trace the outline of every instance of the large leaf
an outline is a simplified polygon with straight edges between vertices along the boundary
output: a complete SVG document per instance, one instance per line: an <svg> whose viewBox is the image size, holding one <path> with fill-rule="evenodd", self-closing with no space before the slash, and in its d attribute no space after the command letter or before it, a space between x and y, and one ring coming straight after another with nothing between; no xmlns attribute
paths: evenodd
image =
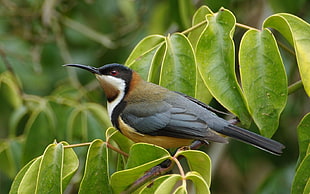
<svg viewBox="0 0 310 194"><path fill-rule="evenodd" d="M196 91L195 98L207 104L211 101L212 97L212 96L209 91L202 78L199 70L198 68L196 78L197 76L196 87ZM208 21L206 19L206 15L208 14L212 14L212 11L206 6L201 6L195 13L192 20L192 26L194 26L204 21ZM188 38L191 43L193 48L195 48L199 39L200 36L204 29L207 24L206 22L205 24L199 27L189 33Z"/></svg>
<svg viewBox="0 0 310 194"><path fill-rule="evenodd" d="M301 162L306 155L307 150L310 143L310 135L309 131L310 127L310 113L308 113L302 120L299 124L297 130L298 134L299 152L299 163Z"/></svg>
<svg viewBox="0 0 310 194"><path fill-rule="evenodd" d="M310 144L308 144L308 152L307 152L305 157L304 157L296 171L295 177L294 178L292 187L291 192L291 194L308 194L310 190L310 180L309 182L310 176L309 168L310 164Z"/></svg>
<svg viewBox="0 0 310 194"><path fill-rule="evenodd" d="M27 166L20 171L22 171L20 175L21 176L17 176L19 181L20 181L18 186L17 191L13 191L10 193L26 194L30 194L35 193L36 189L38 183L37 182L38 173L40 168L40 164L42 160L42 156L41 156L32 161L28 163L32 163L29 165L25 165ZM16 189L16 187L12 187L15 189Z"/></svg>
<svg viewBox="0 0 310 194"><path fill-rule="evenodd" d="M33 193L62 193L65 188L78 168L78 159L72 148L64 150L63 145L68 145L65 141L57 144L50 144L45 150L43 155L39 157L34 159L22 168L15 178L11 188L10 193L24 193L28 194Z"/></svg>
<svg viewBox="0 0 310 194"><path fill-rule="evenodd" d="M190 96L195 96L196 74L196 65L194 53L192 48L188 40L184 35L179 33L176 33L166 38L166 49L161 70L160 82L158 83L162 86L174 91L182 92Z"/></svg>
<svg viewBox="0 0 310 194"><path fill-rule="evenodd" d="M79 165L79 160L76 154L72 148L65 148L64 151L63 165L62 174L62 186L63 190L65 189L71 180L71 179L75 173L78 169ZM59 142L62 144L66 146L69 143L65 142Z"/></svg>
<svg viewBox="0 0 310 194"><path fill-rule="evenodd" d="M193 150L187 150L185 151L181 151L176 154L179 155L183 155L186 159L191 171L195 171L199 173L209 187L211 183L211 161L208 155L201 151Z"/></svg>
<svg viewBox="0 0 310 194"><path fill-rule="evenodd" d="M190 180L194 183L196 191L196 193L198 193L209 194L210 192L209 188L208 184L209 185L202 176L202 175L196 172L192 171L186 174L186 178Z"/></svg>
<svg viewBox="0 0 310 194"><path fill-rule="evenodd" d="M138 143L133 145L129 153L130 157L129 157L126 170L119 171L112 174L111 179L111 184L113 189L116 194L123 191L140 177L148 170L164 161L170 157L170 155L168 151L160 147L154 145L142 143Z"/></svg>
<svg viewBox="0 0 310 194"><path fill-rule="evenodd" d="M84 174L81 183L79 191L80 194L87 193L91 191L94 193L111 193L111 188L109 184L109 170L107 150L106 143L101 140L96 139L98 140L94 140L90 146L88 151Z"/></svg>
<svg viewBox="0 0 310 194"><path fill-rule="evenodd" d="M290 43L294 47L300 74L306 93L310 96L310 56L308 52L310 49L310 25L301 19L293 15L285 13L281 13L270 16L264 22L263 27L270 27L275 29L281 33Z"/></svg>
<svg viewBox="0 0 310 194"><path fill-rule="evenodd" d="M32 164L35 162L37 162L37 165L39 165L38 159L41 160L41 157L37 158L36 158L32 160L23 167L18 173L15 177L13 182L11 186L10 192L8 193L12 194L16 194L18 193L18 189L25 175L28 171L29 168L33 166ZM33 179L33 181L36 181L36 179Z"/></svg>
<svg viewBox="0 0 310 194"><path fill-rule="evenodd" d="M173 189L174 189L177 182L182 180L182 179L181 175L177 174L173 174L171 175L162 182L158 187L155 192L155 194L167 194L172 193Z"/></svg>
<svg viewBox="0 0 310 194"><path fill-rule="evenodd" d="M62 144L50 144L46 149L43 155L38 172L38 176L36 190L40 193L62 193L62 175L63 163L64 149Z"/></svg>
<svg viewBox="0 0 310 194"><path fill-rule="evenodd" d="M165 37L164 36L156 35L152 35L145 38L139 42L131 53L127 60L126 59L125 65L131 68L139 73L144 80L148 80L153 68L152 66L152 62L156 53L161 47L165 39Z"/></svg>
<svg viewBox="0 0 310 194"><path fill-rule="evenodd" d="M206 21L206 18L207 14L213 14L213 13L208 7L204 5L205 6L201 6L195 13L192 20L192 26L194 26L204 21ZM194 49L196 46L200 36L207 24L206 22L205 24L196 29L191 31L188 36L188 38L190 41Z"/></svg>
<svg viewBox="0 0 310 194"><path fill-rule="evenodd" d="M267 28L261 31L255 30L250 30L245 33L240 43L239 58L240 69L242 86L247 102L250 114L251 114L255 122L264 136L271 137L278 128L280 115L286 105L287 97L287 80L285 71L276 41L271 33Z"/></svg>
<svg viewBox="0 0 310 194"><path fill-rule="evenodd" d="M246 125L250 125L250 116L247 109L244 98L239 85L238 84L235 72L235 50L232 38L236 21L234 15L229 11L225 9L221 9L218 13L207 15L208 24L201 35L196 47L196 57L198 66L203 79L212 95L225 107L230 111L239 117L242 123Z"/></svg>

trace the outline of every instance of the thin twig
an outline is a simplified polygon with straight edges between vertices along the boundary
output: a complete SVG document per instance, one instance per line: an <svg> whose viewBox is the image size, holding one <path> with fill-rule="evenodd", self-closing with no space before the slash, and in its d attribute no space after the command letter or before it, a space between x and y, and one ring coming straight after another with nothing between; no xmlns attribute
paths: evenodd
<svg viewBox="0 0 310 194"><path fill-rule="evenodd" d="M182 32L181 33L185 35L186 34L200 27L208 22L208 20L205 20L191 27L186 30L185 30Z"/></svg>
<svg viewBox="0 0 310 194"><path fill-rule="evenodd" d="M238 27L249 30L252 30L261 31L258 29L244 24L239 23L234 24Z"/></svg>
<svg viewBox="0 0 310 194"><path fill-rule="evenodd" d="M91 142L85 142L87 143L82 143L67 145L65 145L64 148L74 148L78 147L87 146L91 145Z"/></svg>
<svg viewBox="0 0 310 194"><path fill-rule="evenodd" d="M129 154L117 148L106 142L107 147L121 154L126 157L129 157Z"/></svg>
<svg viewBox="0 0 310 194"><path fill-rule="evenodd" d="M292 84L288 87L288 93L289 95L293 93L299 89L303 87L303 85L302 80L300 80Z"/></svg>
<svg viewBox="0 0 310 194"><path fill-rule="evenodd" d="M126 157L130 156L129 155L129 154L117 148L106 142L104 142L107 146L109 148L120 154L121 154ZM93 143L91 142L87 142L85 143L73 144L69 145L65 145L64 148L73 148L85 146L89 146Z"/></svg>

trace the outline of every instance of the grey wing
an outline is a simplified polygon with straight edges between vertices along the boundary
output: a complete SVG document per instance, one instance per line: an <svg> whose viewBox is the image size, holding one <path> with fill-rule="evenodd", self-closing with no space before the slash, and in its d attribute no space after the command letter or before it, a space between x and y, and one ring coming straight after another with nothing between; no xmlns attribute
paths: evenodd
<svg viewBox="0 0 310 194"><path fill-rule="evenodd" d="M193 139L208 140L220 142L227 142L226 139L218 135L208 128L207 123L199 118L193 113L189 112L186 108L173 103L169 103L166 101L160 101L162 102L146 103L136 103L133 105L127 105L123 112L121 116L123 120L140 133L145 134L156 136L168 136L172 137Z"/></svg>

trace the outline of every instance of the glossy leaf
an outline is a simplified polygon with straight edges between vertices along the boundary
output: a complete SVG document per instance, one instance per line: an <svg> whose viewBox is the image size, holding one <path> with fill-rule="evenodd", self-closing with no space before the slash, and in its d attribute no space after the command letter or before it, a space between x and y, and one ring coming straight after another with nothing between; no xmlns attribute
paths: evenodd
<svg viewBox="0 0 310 194"><path fill-rule="evenodd" d="M38 177L37 182L36 191L43 193L62 193L62 177L63 161L64 149L62 144L50 144L46 149L42 157L42 158L38 172Z"/></svg>
<svg viewBox="0 0 310 194"><path fill-rule="evenodd" d="M232 38L236 21L234 15L229 11L225 9L220 9L220 11L214 14L208 14L207 16L208 24L201 35L196 47L196 60L203 79L209 90L214 97L225 107L231 112L238 116L241 121L244 125L249 125L251 120L245 102L244 98L239 85L238 84L235 72L235 50Z"/></svg>
<svg viewBox="0 0 310 194"><path fill-rule="evenodd" d="M194 53L192 48L188 40L184 35L179 33L176 33L166 38L166 49L163 61L161 70L161 74L159 84L164 87L165 87L173 91L176 91L184 93L190 96L195 96L196 74L196 65Z"/></svg>
<svg viewBox="0 0 310 194"><path fill-rule="evenodd" d="M211 161L208 155L205 153L201 151L193 150L184 150L186 151L181 151L176 154L179 155L183 155L186 159L188 164L191 171L195 171L199 173L207 184L210 185L211 183Z"/></svg>
<svg viewBox="0 0 310 194"><path fill-rule="evenodd" d="M65 189L78 169L79 165L79 160L76 154L72 148L65 148L64 151L63 167L62 172L62 186L63 190ZM65 146L69 144L66 142L59 142Z"/></svg>
<svg viewBox="0 0 310 194"><path fill-rule="evenodd" d="M206 6L204 5L200 7L195 13L192 20L192 26L194 26L200 23L201 22L206 21L206 18L207 14L213 14L213 12ZM200 37L207 24L207 21L205 24L196 29L191 31L188 36L188 38L191 43L193 47L194 48L195 48Z"/></svg>
<svg viewBox="0 0 310 194"><path fill-rule="evenodd" d="M278 128L280 115L286 105L287 97L287 80L284 67L277 45L276 41L272 34L268 29L261 30L263 31L250 30L245 33L240 43L239 58L241 81L245 98L246 98L250 114L264 136L271 137Z"/></svg>
<svg viewBox="0 0 310 194"><path fill-rule="evenodd" d="M111 188L109 184L109 170L108 159L106 143L101 140L98 139L93 141L88 150L87 157L84 174L81 183L79 191L80 194L87 193L91 191L95 193L111 193Z"/></svg>
<svg viewBox="0 0 310 194"><path fill-rule="evenodd" d="M187 191L185 186L183 185L179 186L173 193L174 194L187 194Z"/></svg>
<svg viewBox="0 0 310 194"><path fill-rule="evenodd" d="M177 182L182 180L182 179L181 175L177 174L171 174L168 179L167 177L159 186L154 193L157 194L167 194L172 193L173 190Z"/></svg>
<svg viewBox="0 0 310 194"><path fill-rule="evenodd" d="M11 186L11 188L9 194L16 194L18 193L18 189L25 175L28 171L28 170L32 165L34 162L40 158L41 161L41 157L37 158L36 158L32 160L23 167L18 173L15 177L13 182ZM37 179L33 179L34 181ZM39 163L38 164L39 166Z"/></svg>
<svg viewBox="0 0 310 194"><path fill-rule="evenodd" d="M301 121L299 125L298 126L297 130L298 134L299 152L299 163L303 160L306 155L307 150L310 143L310 135L309 131L310 127L310 113L308 113Z"/></svg>
<svg viewBox="0 0 310 194"><path fill-rule="evenodd" d="M114 141L118 145L121 150L127 153L129 153L130 147L135 143L128 138L119 132L119 131L112 127L111 127L106 130L106 141L109 142L110 142L110 140Z"/></svg>
<svg viewBox="0 0 310 194"><path fill-rule="evenodd" d="M165 37L160 35L152 35L145 38L139 42L131 53L127 60L126 59L125 65L131 68L139 73L144 80L148 80L149 75L152 71L152 67L151 67L154 56L163 43L165 39Z"/></svg>
<svg viewBox="0 0 310 194"><path fill-rule="evenodd" d="M212 97L212 95L210 93L201 76L201 74L198 68L196 78L197 78L196 85L196 89L195 98L207 104L211 101ZM206 15L208 14L212 14L212 11L206 6L201 6L195 13L192 20L192 26L196 25L201 22L206 21ZM206 22L205 24L194 30L189 33L188 38L193 48L195 48L199 39L200 36L204 29L207 24Z"/></svg>
<svg viewBox="0 0 310 194"><path fill-rule="evenodd" d="M145 185L140 191L139 194L144 194L155 193L156 190L162 183L164 181L172 175L164 175L162 176L161 176L157 178L150 184Z"/></svg>
<svg viewBox="0 0 310 194"><path fill-rule="evenodd" d="M298 168L297 169L293 182L292 188L291 190L291 194L308 194L310 190L309 183L310 175L309 171L310 161L310 153L307 153L306 155L301 162ZM308 146L310 149L310 144Z"/></svg>
<svg viewBox="0 0 310 194"><path fill-rule="evenodd" d="M111 179L111 184L114 192L117 193L124 191L125 189L140 177L148 170L164 161L170 157L170 155L168 151L160 147L154 145L141 143L137 143L132 146L129 154L130 156L127 163L126 170L119 171L112 174Z"/></svg>
<svg viewBox="0 0 310 194"><path fill-rule="evenodd" d="M31 164L23 176L22 179L19 184L17 192L19 194L26 194L35 193L36 189L38 182L37 184L38 173L40 169L40 165L42 158L42 156L36 158Z"/></svg>
<svg viewBox="0 0 310 194"><path fill-rule="evenodd" d="M203 177L201 176L203 175L194 171L193 171L186 173L186 179L187 179L191 180L194 184L196 190L196 194L197 193L209 194L210 192L209 187L210 183L207 183Z"/></svg>
<svg viewBox="0 0 310 194"><path fill-rule="evenodd" d="M295 16L290 14L284 13L280 13L271 16L267 18L264 22L263 26L266 27L273 28L280 32L290 43L294 47L300 74L306 93L310 96L310 55L306 52L310 50L310 24Z"/></svg>

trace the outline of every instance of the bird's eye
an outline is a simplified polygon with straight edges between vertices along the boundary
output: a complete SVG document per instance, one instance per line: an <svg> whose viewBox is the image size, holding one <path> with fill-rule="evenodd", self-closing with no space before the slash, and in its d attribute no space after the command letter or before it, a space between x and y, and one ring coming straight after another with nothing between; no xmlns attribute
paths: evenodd
<svg viewBox="0 0 310 194"><path fill-rule="evenodd" d="M110 71L110 75L113 76L119 75L118 74L119 72L115 70L111 70L113 71Z"/></svg>

